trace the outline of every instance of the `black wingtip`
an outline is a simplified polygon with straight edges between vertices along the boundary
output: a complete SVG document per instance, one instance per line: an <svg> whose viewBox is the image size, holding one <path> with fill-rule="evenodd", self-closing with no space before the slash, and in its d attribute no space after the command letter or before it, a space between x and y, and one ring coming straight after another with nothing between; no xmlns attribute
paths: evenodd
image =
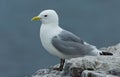
<svg viewBox="0 0 120 77"><path fill-rule="evenodd" d="M112 53L108 52L104 52L100 53L100 55L114 55Z"/></svg>

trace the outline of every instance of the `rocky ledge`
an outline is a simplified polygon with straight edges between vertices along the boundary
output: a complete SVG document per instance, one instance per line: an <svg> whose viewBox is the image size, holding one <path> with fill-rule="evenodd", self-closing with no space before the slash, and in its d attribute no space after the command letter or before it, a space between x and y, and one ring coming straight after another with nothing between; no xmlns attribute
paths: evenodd
<svg viewBox="0 0 120 77"><path fill-rule="evenodd" d="M59 65L59 64L56 65L51 67L52 68L47 69L41 69L37 71L34 75L31 76L34 77L120 77L120 44L116 44L118 45L108 47L106 48L101 48L100 50L107 52L110 52L114 54L113 56L90 56L75 58L69 59L71 60L66 60L66 61L63 71L57 71L50 69L56 67L60 66Z"/></svg>

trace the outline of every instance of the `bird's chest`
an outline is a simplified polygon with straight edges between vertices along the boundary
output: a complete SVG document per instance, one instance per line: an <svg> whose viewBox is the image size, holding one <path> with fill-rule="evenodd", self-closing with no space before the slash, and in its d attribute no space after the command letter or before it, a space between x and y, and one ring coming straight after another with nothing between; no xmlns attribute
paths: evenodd
<svg viewBox="0 0 120 77"><path fill-rule="evenodd" d="M40 32L40 36L41 42L44 48L50 53L54 55L58 54L57 53L57 50L53 47L52 42L52 38L58 34L58 30L55 29L50 27L45 26L41 26Z"/></svg>
<svg viewBox="0 0 120 77"><path fill-rule="evenodd" d="M40 33L40 37L42 44L44 47L48 47L48 45L51 45L52 37L56 36L55 35L53 32L55 31L52 31L52 29L48 27L44 26L41 26Z"/></svg>
<svg viewBox="0 0 120 77"><path fill-rule="evenodd" d="M45 49L50 50L50 49L52 45L52 37L51 32L50 34L47 30L47 32L43 31L44 32L40 32L40 39L42 44Z"/></svg>

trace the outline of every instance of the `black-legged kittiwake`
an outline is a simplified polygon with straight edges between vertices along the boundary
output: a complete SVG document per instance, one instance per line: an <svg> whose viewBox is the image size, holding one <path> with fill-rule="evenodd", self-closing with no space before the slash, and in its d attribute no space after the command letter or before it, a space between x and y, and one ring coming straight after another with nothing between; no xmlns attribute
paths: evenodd
<svg viewBox="0 0 120 77"><path fill-rule="evenodd" d="M32 20L41 20L42 22L40 30L40 38L43 46L47 51L53 55L54 55L60 58L61 59L60 66L61 67L55 69L58 70L62 71L64 65L65 59L78 57L82 57L87 55L90 56L97 56L101 54L112 55L112 53L109 53L103 52L99 50L94 46L89 44L83 40L81 38L70 32L61 28L59 25L59 18L57 14L54 10L48 9L50 10L45 10L41 12L38 16L33 17Z"/></svg>

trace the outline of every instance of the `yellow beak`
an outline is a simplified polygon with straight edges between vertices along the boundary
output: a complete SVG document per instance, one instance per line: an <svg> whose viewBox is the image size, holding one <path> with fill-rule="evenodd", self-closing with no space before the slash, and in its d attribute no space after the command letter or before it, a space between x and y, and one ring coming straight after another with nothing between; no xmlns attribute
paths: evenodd
<svg viewBox="0 0 120 77"><path fill-rule="evenodd" d="M36 21L41 20L41 18L37 16L36 16L31 19L32 21L35 20Z"/></svg>

